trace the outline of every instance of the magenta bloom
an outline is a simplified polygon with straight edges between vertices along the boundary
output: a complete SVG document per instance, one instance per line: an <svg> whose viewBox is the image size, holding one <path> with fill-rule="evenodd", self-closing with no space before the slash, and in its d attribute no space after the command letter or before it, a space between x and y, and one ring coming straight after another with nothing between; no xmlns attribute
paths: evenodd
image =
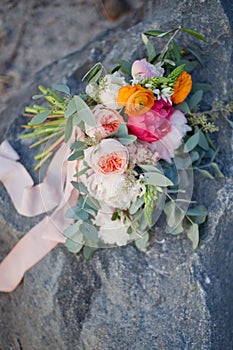
<svg viewBox="0 0 233 350"><path fill-rule="evenodd" d="M165 101L162 99L158 100L156 100L152 108L151 109L160 115L169 120L172 112L172 106L169 102Z"/></svg>
<svg viewBox="0 0 233 350"><path fill-rule="evenodd" d="M153 110L151 110L146 113L142 115L135 117L129 117L128 122L128 126L132 133L137 136L139 140L145 141L150 143L161 139L170 131L171 127L171 126L168 120Z"/></svg>

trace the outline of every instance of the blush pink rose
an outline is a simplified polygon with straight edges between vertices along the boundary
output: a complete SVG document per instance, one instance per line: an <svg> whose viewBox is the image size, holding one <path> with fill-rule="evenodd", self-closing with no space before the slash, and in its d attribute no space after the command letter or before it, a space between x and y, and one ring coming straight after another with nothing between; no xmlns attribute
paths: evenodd
<svg viewBox="0 0 233 350"><path fill-rule="evenodd" d="M164 70L161 66L157 65L153 65L145 60L147 59L141 59L143 60L136 60L133 64L131 69L131 73L134 79L135 78L140 77L144 78L159 77L163 76L164 72Z"/></svg>
<svg viewBox="0 0 233 350"><path fill-rule="evenodd" d="M105 107L102 105L98 105L93 109L93 113L96 121L96 125L94 128L89 126L90 125L86 124L86 133L91 137L95 137L100 136L103 138L117 131L121 123L125 122L124 121L121 115L115 110L110 109Z"/></svg>
<svg viewBox="0 0 233 350"><path fill-rule="evenodd" d="M163 116L151 109L146 113L142 115L135 117L128 117L128 126L132 133L139 139L143 141L149 142L149 143L157 141L163 138L166 134L170 132L171 126L168 120Z"/></svg>
<svg viewBox="0 0 233 350"><path fill-rule="evenodd" d="M128 164L128 159L129 157L127 148L118 141L114 139L105 139L100 142L100 144L92 149L89 160L89 164L94 171L96 173L100 175L108 175L117 174L119 175L124 173L127 168Z"/></svg>

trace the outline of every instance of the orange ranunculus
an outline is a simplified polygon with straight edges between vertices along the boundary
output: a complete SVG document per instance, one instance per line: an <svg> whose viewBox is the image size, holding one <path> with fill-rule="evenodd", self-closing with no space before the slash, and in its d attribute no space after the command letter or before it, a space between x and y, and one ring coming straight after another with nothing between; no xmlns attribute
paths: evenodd
<svg viewBox="0 0 233 350"><path fill-rule="evenodd" d="M121 105L126 107L125 112L130 116L137 116L147 112L154 105L155 97L152 91L144 88L141 85L137 84L138 85L130 86L125 86L119 89L118 94L117 102Z"/></svg>
<svg viewBox="0 0 233 350"><path fill-rule="evenodd" d="M185 71L183 71L178 78L174 86L174 92L171 99L174 104L178 104L184 101L187 96L190 92L192 88L192 79L190 74L189 74Z"/></svg>

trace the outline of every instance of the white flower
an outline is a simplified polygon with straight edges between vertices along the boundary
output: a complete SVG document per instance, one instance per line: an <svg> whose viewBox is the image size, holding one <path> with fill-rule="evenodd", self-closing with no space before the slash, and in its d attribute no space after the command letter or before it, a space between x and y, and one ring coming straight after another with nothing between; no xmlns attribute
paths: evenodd
<svg viewBox="0 0 233 350"><path fill-rule="evenodd" d="M170 103L171 104L172 104L171 97L174 91L171 87L166 87L168 88L163 88L162 90L156 89L153 90L153 93L157 96L157 100L160 100L161 98L165 101Z"/></svg>
<svg viewBox="0 0 233 350"><path fill-rule="evenodd" d="M127 244L130 239L130 235L127 232L128 226L129 228L130 223L129 221L123 222L123 218L116 220L111 220L111 219L113 212L111 211L108 212L106 211L99 210L95 219L93 223L98 226L100 227L99 230L99 237L104 243L109 244L115 244L119 246L122 246Z"/></svg>
<svg viewBox="0 0 233 350"><path fill-rule="evenodd" d="M135 184L130 184L126 181L126 177L123 175L115 174L104 176L95 173L87 178L86 184L89 194L93 197L98 200L100 204L103 203L110 207L115 208L126 210L130 207L131 203L135 201L138 195L140 194L141 190L140 185L139 187L136 181Z"/></svg>
<svg viewBox="0 0 233 350"><path fill-rule="evenodd" d="M121 76L118 72L114 72L116 73L106 75L100 82L99 87L99 98L100 102L109 108L114 109L121 109L121 105L120 107L117 102L118 90L123 86L127 85L125 78Z"/></svg>
<svg viewBox="0 0 233 350"><path fill-rule="evenodd" d="M98 101L98 89L99 91L97 83L91 83L87 85L86 88L86 94L90 96L90 97L96 101L97 99Z"/></svg>

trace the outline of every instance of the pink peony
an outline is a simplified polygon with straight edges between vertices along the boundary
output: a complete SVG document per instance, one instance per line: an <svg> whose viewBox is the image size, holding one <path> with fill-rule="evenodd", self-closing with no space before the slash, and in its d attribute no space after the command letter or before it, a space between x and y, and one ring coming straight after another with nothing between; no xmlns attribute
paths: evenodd
<svg viewBox="0 0 233 350"><path fill-rule="evenodd" d="M172 112L172 106L169 102L165 101L162 99L158 100L156 100L152 108L151 109L157 113L165 118L169 119L170 116Z"/></svg>
<svg viewBox="0 0 233 350"><path fill-rule="evenodd" d="M145 141L150 143L162 139L166 134L170 132L171 128L171 126L168 120L153 110L151 110L146 113L142 115L135 117L129 117L128 120L128 126L132 133L137 136L139 140Z"/></svg>
<svg viewBox="0 0 233 350"><path fill-rule="evenodd" d="M141 59L143 60L137 60L133 63L131 71L133 78L135 78L139 77L144 79L154 77L158 77L163 76L164 72L164 69L159 65L153 65L146 61L146 59Z"/></svg>

